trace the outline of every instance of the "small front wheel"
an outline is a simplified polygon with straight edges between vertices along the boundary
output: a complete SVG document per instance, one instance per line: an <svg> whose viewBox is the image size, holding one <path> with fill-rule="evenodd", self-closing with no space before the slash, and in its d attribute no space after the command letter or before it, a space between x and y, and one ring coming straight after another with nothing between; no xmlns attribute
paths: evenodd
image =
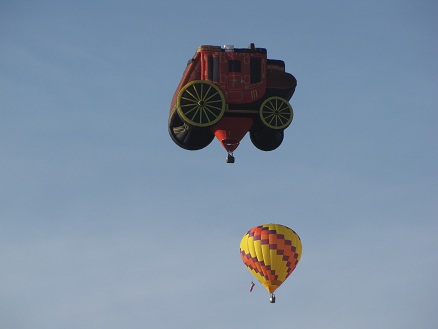
<svg viewBox="0 0 438 329"><path fill-rule="evenodd" d="M260 108L260 118L264 125L272 129L284 129L289 126L292 121L293 117L293 111L292 107L288 101L280 97L274 96L266 99L262 104Z"/></svg>

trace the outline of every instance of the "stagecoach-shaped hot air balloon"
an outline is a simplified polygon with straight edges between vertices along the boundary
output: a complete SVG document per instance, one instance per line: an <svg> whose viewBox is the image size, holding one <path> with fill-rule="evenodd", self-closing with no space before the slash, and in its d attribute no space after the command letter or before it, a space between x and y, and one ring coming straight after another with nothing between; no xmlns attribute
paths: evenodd
<svg viewBox="0 0 438 329"><path fill-rule="evenodd" d="M276 149L283 141L284 131L290 124L293 118L293 111L289 101L295 90L297 82L292 74L285 72L285 63L281 60L268 59L266 48L256 48L253 43L247 48L235 48L229 45L224 47L204 45L200 46L193 57L189 61L171 102L168 125L169 134L174 142L182 148L189 150L198 150L208 146L215 137L219 140L228 153L227 162L234 163L233 153L248 131L252 142L259 150L270 151Z"/></svg>

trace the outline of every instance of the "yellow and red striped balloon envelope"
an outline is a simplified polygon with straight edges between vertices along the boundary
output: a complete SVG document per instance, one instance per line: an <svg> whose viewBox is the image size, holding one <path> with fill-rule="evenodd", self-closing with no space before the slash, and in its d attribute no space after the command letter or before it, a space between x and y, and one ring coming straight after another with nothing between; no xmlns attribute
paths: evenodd
<svg viewBox="0 0 438 329"><path fill-rule="evenodd" d="M299 261L302 253L302 245L299 236L291 229L285 226L278 224L263 224L250 229L243 237L240 244L240 252L242 260L249 270L265 287L271 294L288 278L295 268Z"/></svg>

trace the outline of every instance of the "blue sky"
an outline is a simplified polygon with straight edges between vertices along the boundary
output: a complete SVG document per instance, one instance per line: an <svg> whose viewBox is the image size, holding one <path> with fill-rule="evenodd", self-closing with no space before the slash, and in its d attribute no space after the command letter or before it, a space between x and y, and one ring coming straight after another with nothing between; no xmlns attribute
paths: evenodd
<svg viewBox="0 0 438 329"><path fill-rule="evenodd" d="M438 46L436 40L438 5L433 1L155 1L42 1L0 1L0 327L17 329L92 328L226 328L280 326L303 328L435 328L438 320L435 308L438 302L437 167ZM269 58L285 60L286 68L299 82L291 102L295 115L281 147L271 153L257 150L246 136L235 153L236 164L225 164L226 153L217 141L202 151L191 152L178 148L167 134L167 119L171 98L189 58L200 44L247 46L252 42L267 49ZM267 292L258 283L251 294L247 291L253 279L239 258L239 239L253 226L271 221L292 227L302 238L303 254L296 271L277 292L277 304L270 305Z"/></svg>

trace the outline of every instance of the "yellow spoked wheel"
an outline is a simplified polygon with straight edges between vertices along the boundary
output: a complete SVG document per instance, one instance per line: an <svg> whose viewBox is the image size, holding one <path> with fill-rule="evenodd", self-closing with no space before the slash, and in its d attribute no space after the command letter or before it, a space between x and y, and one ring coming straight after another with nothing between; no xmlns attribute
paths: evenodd
<svg viewBox="0 0 438 329"><path fill-rule="evenodd" d="M260 108L260 116L263 123L268 127L274 129L283 129L290 125L292 121L293 117L293 111L292 107L288 101L280 97L268 97L262 104Z"/></svg>
<svg viewBox="0 0 438 329"><path fill-rule="evenodd" d="M182 87L177 98L177 111L181 118L188 124L199 127L208 127L218 122L222 117L226 109L226 105L224 95L220 89L214 84L208 81L194 80Z"/></svg>

